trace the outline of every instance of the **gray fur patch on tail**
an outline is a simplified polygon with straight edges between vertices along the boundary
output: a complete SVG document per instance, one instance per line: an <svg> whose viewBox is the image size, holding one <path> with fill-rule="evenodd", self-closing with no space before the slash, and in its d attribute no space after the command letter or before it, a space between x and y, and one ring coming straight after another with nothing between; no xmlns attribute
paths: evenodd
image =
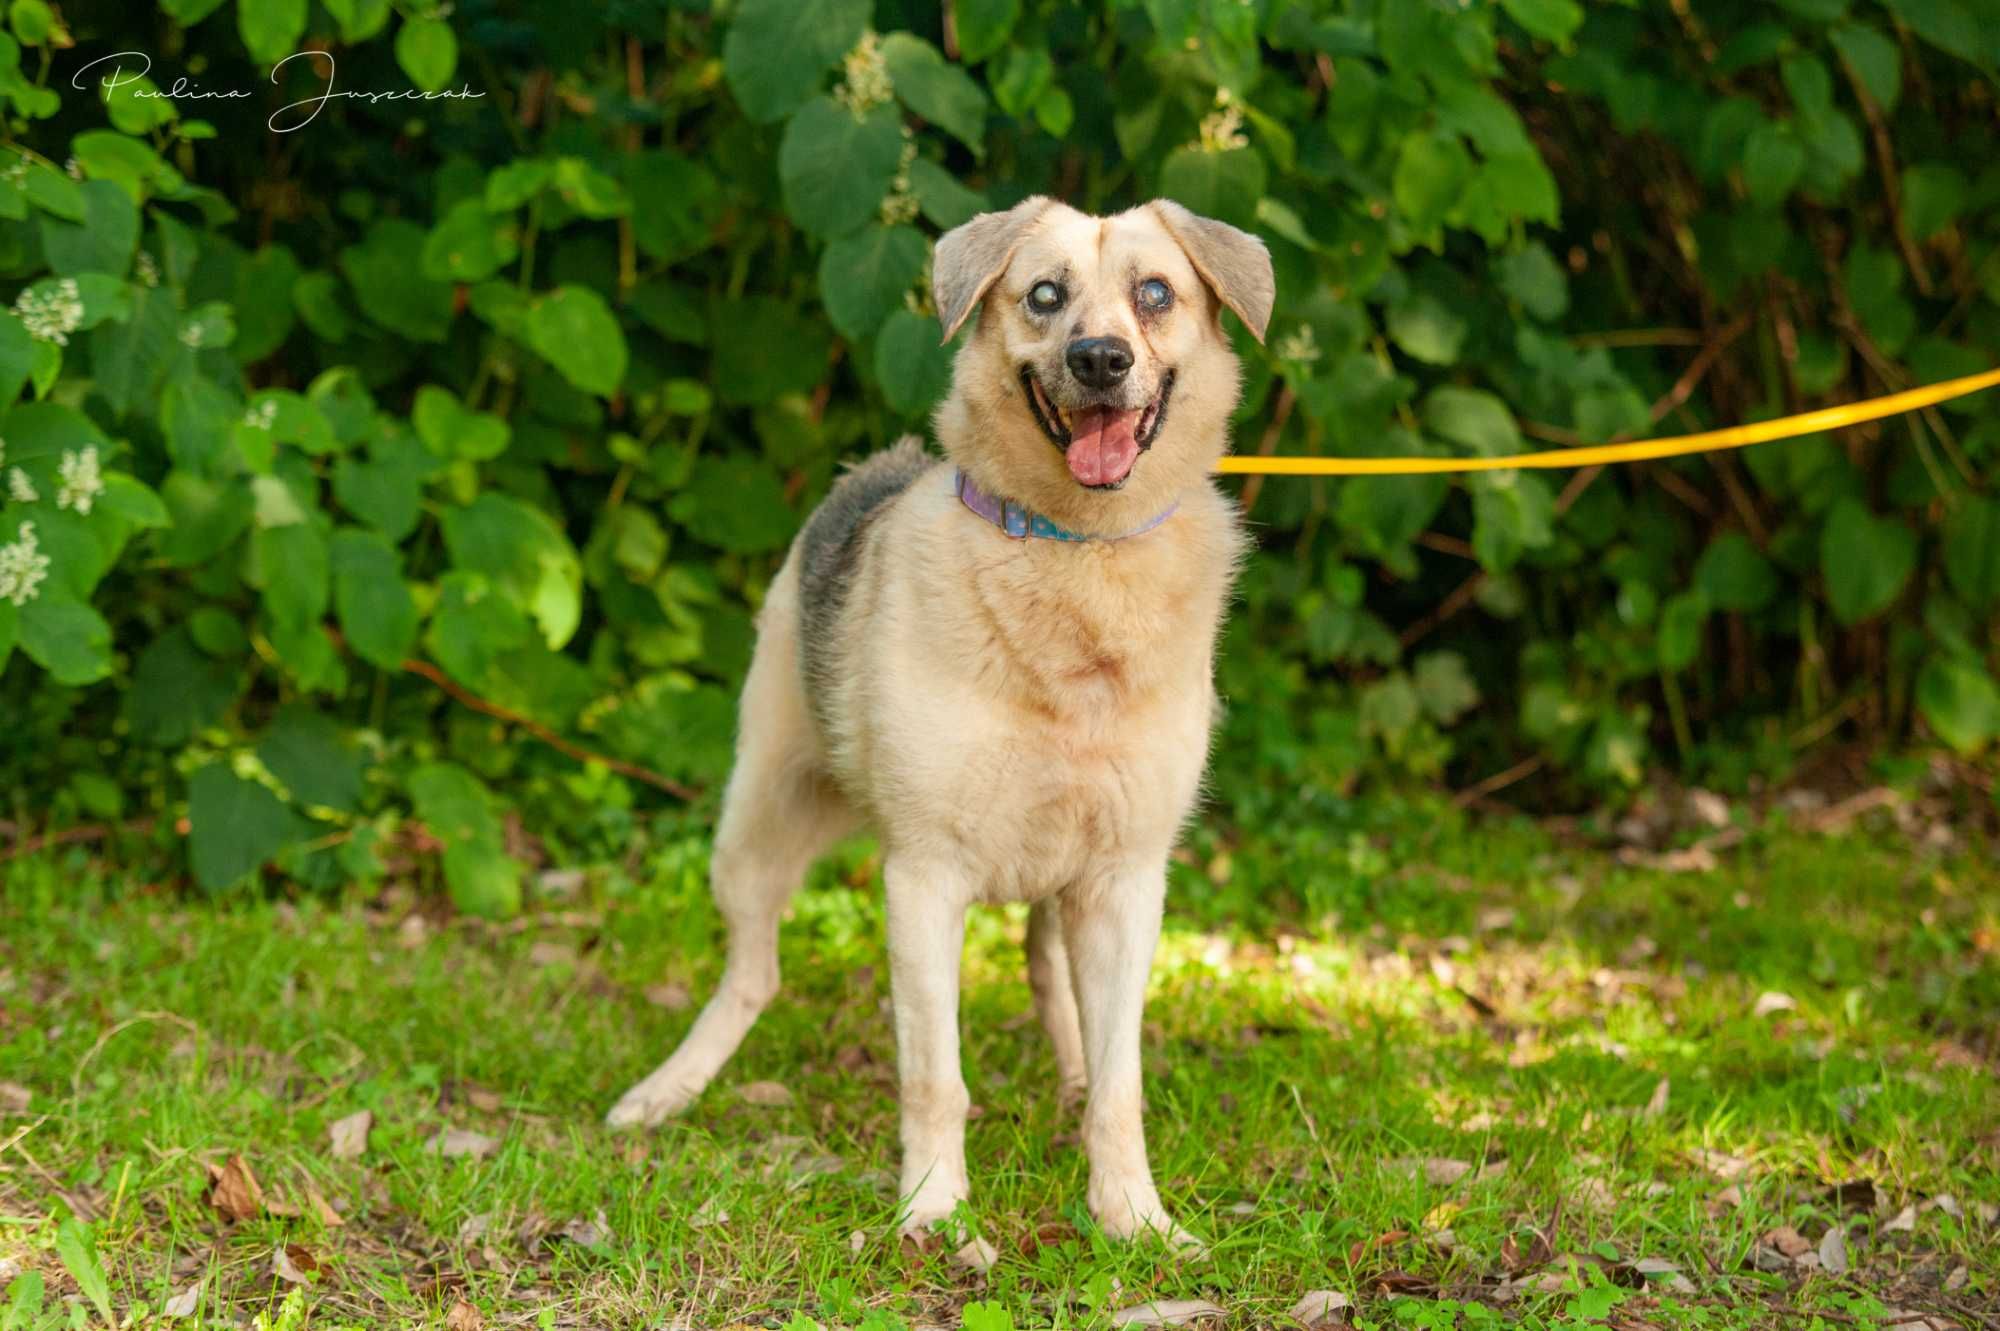
<svg viewBox="0 0 2000 1331"><path fill-rule="evenodd" d="M800 655L806 690L816 712L834 660L840 618L860 566L860 556L867 528L884 507L912 484L937 461L923 450L920 440L912 434L857 464L842 476L810 517L797 541L800 570Z"/></svg>

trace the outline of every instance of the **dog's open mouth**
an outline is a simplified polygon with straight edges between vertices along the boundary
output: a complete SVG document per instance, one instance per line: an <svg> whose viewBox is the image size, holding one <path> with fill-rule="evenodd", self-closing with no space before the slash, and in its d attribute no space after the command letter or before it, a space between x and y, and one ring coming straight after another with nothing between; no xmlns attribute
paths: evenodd
<svg viewBox="0 0 2000 1331"><path fill-rule="evenodd" d="M1064 453L1069 470L1078 483L1093 489L1116 489L1126 481L1140 453L1151 446L1163 426L1175 376L1170 370L1162 378L1157 398L1142 408L1127 410L1101 405L1067 408L1056 405L1041 386L1031 367L1023 366L1021 376L1029 406L1045 436Z"/></svg>

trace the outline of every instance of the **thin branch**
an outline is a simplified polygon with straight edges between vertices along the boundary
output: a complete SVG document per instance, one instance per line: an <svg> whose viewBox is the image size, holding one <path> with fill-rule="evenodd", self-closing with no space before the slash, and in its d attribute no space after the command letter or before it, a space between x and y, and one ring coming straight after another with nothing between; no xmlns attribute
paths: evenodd
<svg viewBox="0 0 2000 1331"><path fill-rule="evenodd" d="M1284 427L1295 405L1295 396L1289 384L1282 386L1272 417L1259 443L1256 455L1266 457L1272 455ZM1247 517L1260 494L1265 477L1261 474L1252 474L1245 483L1239 500L1243 513Z"/></svg>
<svg viewBox="0 0 2000 1331"><path fill-rule="evenodd" d="M1542 755L1533 755L1499 772L1485 778L1455 795L1452 802L1455 808L1464 808L1489 796L1533 774L1541 769L1545 761Z"/></svg>

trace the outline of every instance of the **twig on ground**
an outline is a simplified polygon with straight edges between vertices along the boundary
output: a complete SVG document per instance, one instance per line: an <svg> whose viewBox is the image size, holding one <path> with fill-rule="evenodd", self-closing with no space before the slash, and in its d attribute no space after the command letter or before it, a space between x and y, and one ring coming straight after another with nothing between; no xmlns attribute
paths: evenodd
<svg viewBox="0 0 2000 1331"><path fill-rule="evenodd" d="M1464 808L1477 801L1532 775L1544 765L1545 758L1537 753L1501 771L1485 778L1455 795L1452 802L1455 808Z"/></svg>

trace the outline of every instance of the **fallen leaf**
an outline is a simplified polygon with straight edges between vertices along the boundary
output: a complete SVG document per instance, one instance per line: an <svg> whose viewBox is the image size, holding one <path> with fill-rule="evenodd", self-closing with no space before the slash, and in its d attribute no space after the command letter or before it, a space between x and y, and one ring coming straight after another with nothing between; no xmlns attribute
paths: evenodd
<svg viewBox="0 0 2000 1331"><path fill-rule="evenodd" d="M1955 1197L1950 1194L1942 1194L1928 1201L1920 1211L1938 1210L1954 1219L1963 1220L1963 1211Z"/></svg>
<svg viewBox="0 0 2000 1331"><path fill-rule="evenodd" d="M1766 1017L1775 1013L1793 1011L1797 1006L1796 1000L1783 992L1767 991L1759 996L1754 1005L1753 1015L1758 1018Z"/></svg>
<svg viewBox="0 0 2000 1331"><path fill-rule="evenodd" d="M1397 1270L1376 1276L1372 1282L1378 1294L1385 1296L1404 1296L1422 1298L1436 1297L1438 1286L1432 1281L1408 1272Z"/></svg>
<svg viewBox="0 0 2000 1331"><path fill-rule="evenodd" d="M1695 1287L1679 1270L1675 1264L1657 1257L1643 1258L1632 1264L1632 1269L1645 1278L1649 1284L1660 1283L1675 1293L1695 1293Z"/></svg>
<svg viewBox="0 0 2000 1331"><path fill-rule="evenodd" d="M250 1220L260 1214L264 1208L262 1191L252 1171L242 1156L233 1154L222 1167L210 1166L211 1183L207 1200L218 1213L232 1221Z"/></svg>
<svg viewBox="0 0 2000 1331"><path fill-rule="evenodd" d="M476 1086L467 1085L462 1088L466 1101L476 1110L489 1113L501 1110L503 1099L499 1093Z"/></svg>
<svg viewBox="0 0 2000 1331"><path fill-rule="evenodd" d="M1818 1254L1822 1268L1836 1275L1847 1273L1850 1265L1844 1227L1837 1224L1828 1228L1818 1246Z"/></svg>
<svg viewBox="0 0 2000 1331"><path fill-rule="evenodd" d="M691 1006L691 993L685 985L675 982L669 982L647 988L644 992L645 999L651 1004L672 1011L681 1011Z"/></svg>
<svg viewBox="0 0 2000 1331"><path fill-rule="evenodd" d="M1789 1226L1781 1226L1768 1231L1763 1237L1763 1242L1788 1258L1794 1258L1813 1250L1813 1246L1796 1228Z"/></svg>
<svg viewBox="0 0 2000 1331"><path fill-rule="evenodd" d="M330 1153L335 1159L355 1159L365 1153L373 1120L372 1111L363 1109L334 1121L329 1125Z"/></svg>
<svg viewBox="0 0 2000 1331"><path fill-rule="evenodd" d="M1982 1224L1990 1227L2000 1221L2000 1204L1976 1201L1972 1204L1974 1213Z"/></svg>
<svg viewBox="0 0 2000 1331"><path fill-rule="evenodd" d="M1114 1326L1150 1327L1177 1326L1187 1325L1203 1318L1227 1316L1224 1309L1209 1301L1208 1300L1158 1300L1114 1311L1109 1319Z"/></svg>
<svg viewBox="0 0 2000 1331"><path fill-rule="evenodd" d="M1655 1086L1647 1103L1642 1112L1642 1117L1649 1119L1659 1119L1667 1109L1670 1093L1670 1078L1662 1077Z"/></svg>
<svg viewBox="0 0 2000 1331"><path fill-rule="evenodd" d="M1553 1248L1545 1235L1537 1229L1528 1229L1529 1240L1527 1247L1523 1248L1515 1235L1509 1234L1503 1238L1501 1249L1503 1264L1511 1273L1546 1264L1553 1257Z"/></svg>
<svg viewBox="0 0 2000 1331"><path fill-rule="evenodd" d="M460 1225L457 1232L457 1240L461 1245L470 1246L483 1240L489 1231L492 1218L491 1213L480 1213L468 1217Z"/></svg>
<svg viewBox="0 0 2000 1331"><path fill-rule="evenodd" d="M481 1331L483 1324L483 1318L477 1307L460 1299L455 1301L445 1319L446 1331Z"/></svg>
<svg viewBox="0 0 2000 1331"><path fill-rule="evenodd" d="M1737 1209L1743 1204L1743 1197L1740 1185L1732 1184L1713 1195L1709 1205L1710 1214L1719 1214L1723 1211Z"/></svg>
<svg viewBox="0 0 2000 1331"><path fill-rule="evenodd" d="M1715 1177L1727 1182L1740 1178L1749 1168L1749 1161L1727 1153L1699 1147L1691 1153L1694 1162Z"/></svg>
<svg viewBox="0 0 2000 1331"><path fill-rule="evenodd" d="M744 1085L739 1090L740 1097L749 1104L762 1107L777 1107L789 1105L793 1102L792 1093L783 1084L773 1081L755 1081Z"/></svg>
<svg viewBox="0 0 2000 1331"><path fill-rule="evenodd" d="M1576 1190L1576 1194L1583 1203L1594 1210L1612 1210L1617 1204L1617 1197L1612 1188L1601 1178L1592 1177L1584 1179Z"/></svg>
<svg viewBox="0 0 2000 1331"><path fill-rule="evenodd" d="M1330 1290L1307 1291L1293 1307L1290 1314L1293 1319L1309 1327L1328 1322L1345 1319L1344 1314L1352 1309L1351 1301L1346 1295Z"/></svg>
<svg viewBox="0 0 2000 1331"><path fill-rule="evenodd" d="M313 1209L323 1226L330 1228L339 1228L345 1225L344 1219L318 1190L308 1186L308 1196Z"/></svg>
<svg viewBox="0 0 2000 1331"><path fill-rule="evenodd" d="M312 1273L320 1270L320 1265L308 1250L299 1245L283 1245L273 1250L272 1267L274 1274L286 1282L297 1285L308 1285L312 1283Z"/></svg>
<svg viewBox="0 0 2000 1331"><path fill-rule="evenodd" d="M561 1237L580 1246L593 1247L602 1245L612 1237L604 1211L600 1208L591 1219L574 1218L564 1226L560 1232Z"/></svg>
<svg viewBox="0 0 2000 1331"><path fill-rule="evenodd" d="M1882 1233L1914 1232L1917 1214L1915 1206L1906 1206L1882 1226Z"/></svg>
<svg viewBox="0 0 2000 1331"><path fill-rule="evenodd" d="M730 1218L730 1213L720 1205L719 1199L711 1197L687 1220L690 1227L697 1228L726 1225Z"/></svg>
<svg viewBox="0 0 2000 1331"><path fill-rule="evenodd" d="M439 1132L428 1144L427 1150L447 1158L470 1157L482 1159L492 1155L500 1145L498 1139L470 1130L454 1128L448 1128Z"/></svg>
<svg viewBox="0 0 2000 1331"><path fill-rule="evenodd" d="M865 1232L855 1229L848 1237L848 1245L851 1255L859 1256L865 1248L867 1240Z"/></svg>
<svg viewBox="0 0 2000 1331"><path fill-rule="evenodd" d="M1964 1288L1969 1281L1969 1269L1967 1265L1960 1263L1943 1282L1943 1289L1947 1292L1956 1292Z"/></svg>
<svg viewBox="0 0 2000 1331"><path fill-rule="evenodd" d="M162 1315L169 1319L180 1319L192 1316L197 1309L203 1285L198 1281L180 1293L166 1300L162 1307Z"/></svg>
<svg viewBox="0 0 2000 1331"><path fill-rule="evenodd" d="M0 1081L0 1112L12 1114L26 1114L32 1099L32 1092L25 1086L19 1083L10 1081Z"/></svg>

